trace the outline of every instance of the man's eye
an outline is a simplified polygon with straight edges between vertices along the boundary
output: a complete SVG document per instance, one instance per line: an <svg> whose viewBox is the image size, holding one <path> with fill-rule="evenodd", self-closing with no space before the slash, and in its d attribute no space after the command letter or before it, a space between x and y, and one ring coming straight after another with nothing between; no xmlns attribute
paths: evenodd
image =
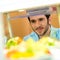
<svg viewBox="0 0 60 60"><path fill-rule="evenodd" d="M29 21L32 23L33 23L37 22L34 20Z"/></svg>
<svg viewBox="0 0 60 60"><path fill-rule="evenodd" d="M44 20L44 18L39 18L39 22L40 21Z"/></svg>

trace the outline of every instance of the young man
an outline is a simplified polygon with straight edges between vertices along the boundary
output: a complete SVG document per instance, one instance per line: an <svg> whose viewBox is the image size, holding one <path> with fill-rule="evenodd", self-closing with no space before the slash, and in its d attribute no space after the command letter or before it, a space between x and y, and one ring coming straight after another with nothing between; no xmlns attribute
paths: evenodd
<svg viewBox="0 0 60 60"><path fill-rule="evenodd" d="M31 38L36 41L38 41L41 37L45 36L49 36L53 38L55 38L59 40L60 38L59 33L60 35L60 31L58 27L58 30L57 28L53 28L51 25L51 21L50 18L51 10L50 12L49 7L44 7L46 8L42 8L28 11L29 14L28 19L32 28L34 32L33 32L27 36L24 37L24 40L29 40L27 39Z"/></svg>

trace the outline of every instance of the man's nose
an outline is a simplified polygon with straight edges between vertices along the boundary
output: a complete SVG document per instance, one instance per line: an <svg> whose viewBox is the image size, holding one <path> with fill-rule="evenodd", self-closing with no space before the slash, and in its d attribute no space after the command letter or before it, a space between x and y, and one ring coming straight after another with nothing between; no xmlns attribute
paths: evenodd
<svg viewBox="0 0 60 60"><path fill-rule="evenodd" d="M41 22L39 21L37 21L36 24L37 28L39 26L41 26Z"/></svg>

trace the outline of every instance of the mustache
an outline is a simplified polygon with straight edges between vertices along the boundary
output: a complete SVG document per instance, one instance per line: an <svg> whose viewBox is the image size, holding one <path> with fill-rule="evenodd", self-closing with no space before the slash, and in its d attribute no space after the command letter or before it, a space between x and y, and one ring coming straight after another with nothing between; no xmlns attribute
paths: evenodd
<svg viewBox="0 0 60 60"><path fill-rule="evenodd" d="M40 28L42 28L42 29L44 28L40 26L35 29L36 30Z"/></svg>

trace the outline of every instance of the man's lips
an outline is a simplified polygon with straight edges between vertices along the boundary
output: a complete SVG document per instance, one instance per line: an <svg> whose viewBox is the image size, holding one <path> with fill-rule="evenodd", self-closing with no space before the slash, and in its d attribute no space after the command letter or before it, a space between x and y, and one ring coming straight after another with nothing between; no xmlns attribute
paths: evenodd
<svg viewBox="0 0 60 60"><path fill-rule="evenodd" d="M41 29L45 29L43 27L39 27L38 29L37 27L37 30Z"/></svg>
<svg viewBox="0 0 60 60"><path fill-rule="evenodd" d="M42 27L37 28L38 31L41 31L45 28Z"/></svg>

